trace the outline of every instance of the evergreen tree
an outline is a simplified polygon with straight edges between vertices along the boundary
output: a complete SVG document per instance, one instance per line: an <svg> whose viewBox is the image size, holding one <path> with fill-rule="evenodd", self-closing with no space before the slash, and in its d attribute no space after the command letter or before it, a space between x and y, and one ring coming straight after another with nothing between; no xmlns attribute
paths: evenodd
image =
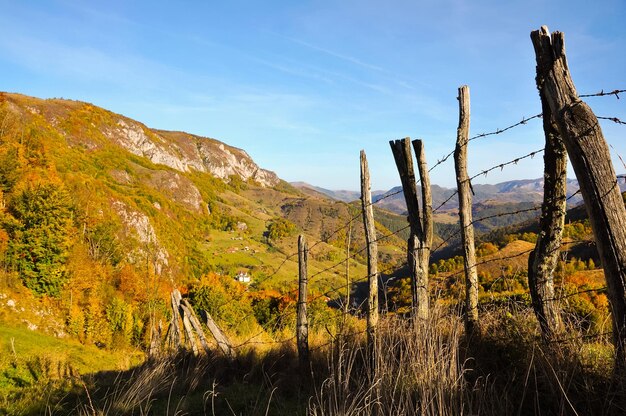
<svg viewBox="0 0 626 416"><path fill-rule="evenodd" d="M61 186L51 183L38 183L29 185L15 195L9 202L7 211L12 220L5 223L9 236L8 258L10 262L17 270L25 285L35 293L40 295L59 296L61 288L67 279L65 265L71 244L72 216L72 207L71 200L68 194Z"/></svg>

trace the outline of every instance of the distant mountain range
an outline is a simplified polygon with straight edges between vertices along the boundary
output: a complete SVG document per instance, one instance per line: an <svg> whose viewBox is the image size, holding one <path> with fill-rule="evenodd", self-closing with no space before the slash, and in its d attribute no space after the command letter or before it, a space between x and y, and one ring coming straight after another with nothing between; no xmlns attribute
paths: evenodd
<svg viewBox="0 0 626 416"><path fill-rule="evenodd" d="M496 184L479 184L473 185L474 195L473 201L477 204L488 205L493 205L527 203L540 203L542 199L544 182L543 178L534 179L516 180L503 182ZM401 187L397 186L387 191L372 191L372 198L378 207L401 214L406 213L406 205ZM343 190L335 191L315 186L302 182L296 182L291 184L304 191L313 192L341 201L349 202L360 198L360 192ZM445 203L439 211L458 210L458 198L452 197L449 201L445 202L455 192L455 189L432 185L433 207L436 208ZM574 179L567 179L567 195L572 198L568 201L569 206L576 205L582 201L582 196L576 193L579 189L578 181ZM619 182L621 191L626 191L626 184Z"/></svg>

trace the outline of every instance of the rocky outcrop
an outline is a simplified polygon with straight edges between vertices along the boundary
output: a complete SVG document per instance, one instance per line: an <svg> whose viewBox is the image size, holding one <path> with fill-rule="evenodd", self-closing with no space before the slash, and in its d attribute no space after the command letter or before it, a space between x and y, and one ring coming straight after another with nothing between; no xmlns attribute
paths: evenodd
<svg viewBox="0 0 626 416"><path fill-rule="evenodd" d="M152 265L156 274L161 274L163 270L169 263L169 253L161 245L148 216L138 211L132 209L124 203L120 201L113 201L112 207L122 221L129 236L133 236L139 243L135 249L127 254L128 260L132 263L147 262Z"/></svg>
<svg viewBox="0 0 626 416"><path fill-rule="evenodd" d="M209 173L221 179L228 180L230 176L235 175L245 181L252 180L262 186L269 187L277 185L280 181L275 173L260 168L244 150L229 146L217 140L186 133L151 129L138 122L87 103L72 100L56 99L43 100L18 94L0 93L0 98L17 118L39 118L48 124L50 129L59 133L71 147L80 147L88 151L98 151L112 143L139 157L145 157L153 163L167 166L180 172L188 172L193 170Z"/></svg>
<svg viewBox="0 0 626 416"><path fill-rule="evenodd" d="M159 170L157 171L152 171L149 178L149 184L166 195L170 199L182 205L189 210L199 213L203 211L203 202L201 194L192 181L180 174L167 170Z"/></svg>
<svg viewBox="0 0 626 416"><path fill-rule="evenodd" d="M147 158L153 163L167 166L182 172L193 170L209 173L216 177L226 180L233 175L239 176L243 181L252 180L263 186L268 187L278 184L279 179L275 173L260 168L245 151L225 144L216 140L180 132L174 132L158 130L151 130L139 123L125 118L120 118L114 126L107 126L103 134L112 141L135 155Z"/></svg>

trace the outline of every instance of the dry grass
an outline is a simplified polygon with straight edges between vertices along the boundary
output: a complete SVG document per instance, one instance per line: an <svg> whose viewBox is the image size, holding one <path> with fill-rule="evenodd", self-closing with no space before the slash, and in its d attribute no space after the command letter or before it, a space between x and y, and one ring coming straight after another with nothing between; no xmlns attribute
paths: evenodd
<svg viewBox="0 0 626 416"><path fill-rule="evenodd" d="M261 352L250 348L232 361L217 356L197 358L184 354L147 363L133 371L109 375L108 382L102 378L86 382L71 405L62 406L57 414L103 415L146 414L183 415L312 415L316 416L421 415L595 415L624 414L624 388L612 374L612 350L608 338L589 339L572 325L564 339L550 345L542 344L533 312L523 305L512 303L481 311L481 331L468 340L465 334L462 320L457 311L437 306L428 322L412 322L397 316L389 316L380 321L375 358L368 353L362 330L349 328L322 346L313 346L309 371L303 371L299 366L296 352L290 344Z"/></svg>
<svg viewBox="0 0 626 416"><path fill-rule="evenodd" d="M378 415L382 414L407 415L457 415L470 414L475 407L472 389L467 388L465 378L466 366L461 356L462 323L458 317L443 315L442 309L434 312L428 322L411 322L396 318L388 318L381 323L376 345L377 352L375 360L370 357L362 339L339 338L327 352L330 375L317 386L309 407L309 415Z"/></svg>

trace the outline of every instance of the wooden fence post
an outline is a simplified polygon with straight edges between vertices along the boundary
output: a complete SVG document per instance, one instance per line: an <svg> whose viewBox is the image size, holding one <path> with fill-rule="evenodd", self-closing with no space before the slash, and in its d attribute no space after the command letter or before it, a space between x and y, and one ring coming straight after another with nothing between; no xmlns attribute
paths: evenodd
<svg viewBox="0 0 626 416"><path fill-rule="evenodd" d="M531 38L535 51L537 63L537 83L541 92L541 98L547 101L574 168L589 217L607 281L608 293L611 308L616 359L615 364L616 373L620 374L626 368L626 211L616 178L608 146L603 136L598 120L587 104L580 100L570 75L565 54L564 39L563 32L554 32L551 36L546 26L542 26L540 30L531 32Z"/></svg>
<svg viewBox="0 0 626 416"><path fill-rule="evenodd" d="M368 347L370 355L374 358L376 353L376 334L378 319L378 264L377 262L378 252L372 202L371 197L371 188L370 177L366 155L364 150L361 150L360 155L361 187L361 197L362 209L368 260L368 286L367 319L367 331Z"/></svg>
<svg viewBox="0 0 626 416"><path fill-rule="evenodd" d="M417 139L412 141L413 146L416 156L421 185L421 228L422 232L419 237L418 258L418 270L422 277L417 280L421 282L417 289L421 292L421 298L424 299L427 306L426 314L422 318L428 317L429 309L428 305L429 299L428 290L429 274L429 266L431 249L433 236L433 228L432 197L428 166L427 165L425 153L425 147L422 140Z"/></svg>
<svg viewBox="0 0 626 416"><path fill-rule="evenodd" d="M467 149L469 140L470 118L470 99L469 88L466 84L458 89L459 113L459 123L457 131L457 140L454 155L459 205L459 214L463 249L464 267L466 281L465 318L465 324L468 334L472 334L478 326L478 284L472 212L472 193L471 184L467 172Z"/></svg>
<svg viewBox="0 0 626 416"><path fill-rule="evenodd" d="M352 224L350 223L348 227L346 238L346 263L345 267L346 279L346 296L344 304L344 321L350 311L351 292L350 275L350 250L352 231Z"/></svg>
<svg viewBox="0 0 626 416"><path fill-rule="evenodd" d="M307 273L308 247L304 235L300 235L298 239L299 271L299 285L297 309L297 320L296 333L298 353L300 363L303 367L308 365L309 356L308 333L307 304Z"/></svg>
<svg viewBox="0 0 626 416"><path fill-rule="evenodd" d="M409 137L401 140L389 141L401 180L408 211L408 216L411 232L408 241L408 247L407 260L411 276L412 304L412 312L417 318L424 319L428 318L429 312L428 281L428 261L430 257L430 248L432 240L432 205L429 180L422 143L419 139L413 143L418 153L420 176L422 184L422 199L424 211L424 223L420 214L417 196L417 187L411 151L411 142Z"/></svg>
<svg viewBox="0 0 626 416"><path fill-rule="evenodd" d="M543 80L537 75L536 80L541 100L545 141L544 160L544 189L539 233L534 251L530 255L528 261L528 279L533 308L539 323L543 339L548 342L554 339L563 331L563 327L558 304L555 298L553 276L559 258L566 213L567 200L566 195L567 167L567 152L563 141L559 133L550 108L541 87Z"/></svg>

